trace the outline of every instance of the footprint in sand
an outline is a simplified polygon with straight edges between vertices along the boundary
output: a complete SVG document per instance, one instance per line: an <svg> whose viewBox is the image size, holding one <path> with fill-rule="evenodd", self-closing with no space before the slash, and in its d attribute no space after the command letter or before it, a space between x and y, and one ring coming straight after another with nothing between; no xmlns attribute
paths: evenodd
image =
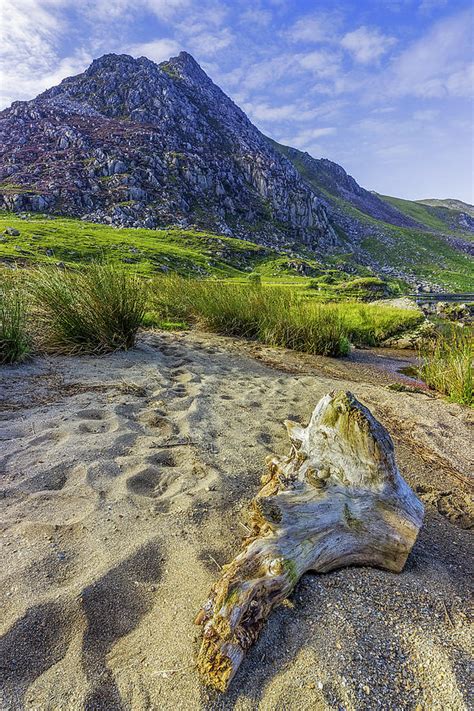
<svg viewBox="0 0 474 711"><path fill-rule="evenodd" d="M159 467L149 466L133 476L127 481L127 487L132 493L151 498L172 498L182 491L182 484L179 472L165 470Z"/></svg>
<svg viewBox="0 0 474 711"><path fill-rule="evenodd" d="M84 421L79 423L78 429L78 433L97 434L111 431L112 427L111 423L107 421L105 413L101 410L95 409L85 409L77 412L76 417Z"/></svg>
<svg viewBox="0 0 474 711"><path fill-rule="evenodd" d="M263 431L258 434L256 438L258 442L263 444L268 445L272 442L272 436L267 432Z"/></svg>
<svg viewBox="0 0 474 711"><path fill-rule="evenodd" d="M86 481L88 485L97 490L102 490L107 489L111 482L119 477L122 473L118 464L111 460L107 460L103 461L97 461L87 466L86 475Z"/></svg>
<svg viewBox="0 0 474 711"><path fill-rule="evenodd" d="M61 463L61 464L49 468L45 471L39 473L26 481L26 488L21 488L30 492L45 491L59 491L64 487L73 468L72 468L65 464Z"/></svg>
<svg viewBox="0 0 474 711"><path fill-rule="evenodd" d="M148 456L145 460L151 464L154 464L169 467L176 467L177 465L176 459L172 452L166 449L165 449L152 454Z"/></svg>
<svg viewBox="0 0 474 711"><path fill-rule="evenodd" d="M168 406L169 412L181 412L189 410L193 404L195 399L194 396L183 396L185 397L180 397L170 401Z"/></svg>
<svg viewBox="0 0 474 711"><path fill-rule="evenodd" d="M38 447L44 445L53 446L56 444L62 443L69 438L69 433L65 431L61 430L51 430L44 433L36 437L29 441L29 447L31 448Z"/></svg>
<svg viewBox="0 0 474 711"><path fill-rule="evenodd" d="M164 415L163 411L145 412L138 418L145 426L153 430L152 434L154 435L157 433L164 438L167 438L178 433L179 429L177 425Z"/></svg>
<svg viewBox="0 0 474 711"><path fill-rule="evenodd" d="M85 409L77 412L75 416L82 419L91 420L96 420L98 421L104 419L105 416L102 410L96 409Z"/></svg>

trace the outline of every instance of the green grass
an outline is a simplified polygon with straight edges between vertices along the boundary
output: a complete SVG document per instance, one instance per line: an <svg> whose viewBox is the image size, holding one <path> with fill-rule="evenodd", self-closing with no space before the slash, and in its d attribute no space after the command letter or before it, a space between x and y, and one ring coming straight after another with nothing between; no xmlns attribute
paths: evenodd
<svg viewBox="0 0 474 711"><path fill-rule="evenodd" d="M362 247L374 257L381 264L388 264L410 273L415 277L436 283L450 290L462 292L474 291L474 274L471 257L452 248L440 237L434 234L412 229L388 226L384 229L389 238L383 241L376 237L366 237L362 242Z"/></svg>
<svg viewBox="0 0 474 711"><path fill-rule="evenodd" d="M91 265L85 270L74 272L53 268L40 268L32 273L30 280L33 313L40 345L45 351L55 353L102 353L120 349L128 349L134 345L137 331L142 323L146 309L147 285L142 279L110 265Z"/></svg>
<svg viewBox="0 0 474 711"><path fill-rule="evenodd" d="M408 310L382 305L368 305L348 302L337 305L350 339L355 346L377 346L387 339L415 328L424 320L423 314L416 310Z"/></svg>
<svg viewBox="0 0 474 711"><path fill-rule="evenodd" d="M407 216L417 221L421 224L434 229L443 231L450 230L448 223L439 218L435 213L435 211L428 206L408 200L382 195L379 194L378 197L394 207Z"/></svg>
<svg viewBox="0 0 474 711"><path fill-rule="evenodd" d="M165 318L174 318L197 322L203 327L222 334L255 339L270 345L281 346L316 354L339 356L348 353L348 341L339 313L329 308L317 304L305 305L294 291L277 287L262 288L259 284L226 284L209 281L186 280L176 275L155 280L153 286L155 310Z"/></svg>
<svg viewBox="0 0 474 711"><path fill-rule="evenodd" d="M464 332L459 330L451 329L450 333L440 334L434 342L426 344L421 351L421 361L420 374L424 381L432 388L448 396L451 401L467 405L474 405L474 390L473 367L474 350L472 332Z"/></svg>
<svg viewBox="0 0 474 711"><path fill-rule="evenodd" d="M21 291L8 285L4 282L0 288L0 364L9 364L18 363L24 360L27 356L29 352L30 346L28 334L26 305Z"/></svg>
<svg viewBox="0 0 474 711"><path fill-rule="evenodd" d="M154 230L148 229L114 228L107 225L84 222L78 219L59 217L47 219L40 215L30 215L27 220L6 212L0 214L0 261L26 266L63 263L69 268L98 262L122 266L126 270L144 275L151 275L164 272L175 272L187 276L247 280L249 272L260 273L263 283L284 283L293 288L306 289L312 278L299 275L289 264L305 262L312 270L313 278L317 279L329 274L335 277L332 284L321 283L321 289L306 295L321 301L347 299L339 287L349 280L360 277L374 277L368 268L357 264L352 253L326 255L323 262L315 259L314 254L296 258L250 242L218 235L205 231L175 228ZM361 246L381 265L391 265L416 276L439 284L451 290L466 291L474 289L472 262L469 256L460 253L438 236L419 230L394 227L372 219L341 201L344 212L386 236L365 237ZM2 234L8 226L17 228L21 234L15 237ZM356 272L350 276L342 269L345 264Z"/></svg>
<svg viewBox="0 0 474 711"><path fill-rule="evenodd" d="M155 279L152 288L152 301L154 309L160 318L193 321L208 329L223 334L255 339L270 345L280 346L315 354L339 356L347 354L349 340L359 345L376 345L391 336L416 326L424 318L417 312L375 305L369 306L354 302L339 304L320 304L303 298L297 291L279 286L269 286L190 280L174 275Z"/></svg>
<svg viewBox="0 0 474 711"><path fill-rule="evenodd" d="M27 265L49 264L54 265L61 262L68 266L101 262L109 264L120 265L127 270L146 275L150 275L166 269L187 275L204 275L228 278L244 275L246 269L253 269L255 265L271 256L270 250L253 243L195 230L183 230L176 228L156 230L123 228L118 229L102 224L84 222L77 219L61 217L46 219L40 215L31 215L27 220L10 213L0 213L0 260ZM7 227L14 227L20 231L20 236L13 237L2 234Z"/></svg>

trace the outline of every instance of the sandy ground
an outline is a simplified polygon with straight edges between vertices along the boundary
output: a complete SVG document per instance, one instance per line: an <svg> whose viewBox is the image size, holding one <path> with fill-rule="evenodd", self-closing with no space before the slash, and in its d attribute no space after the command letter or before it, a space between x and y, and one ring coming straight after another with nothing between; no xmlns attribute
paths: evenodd
<svg viewBox="0 0 474 711"><path fill-rule="evenodd" d="M396 373L408 355L361 350L345 361L309 357L200 333L143 335L136 350L103 357L41 358L21 367L0 369L2 403L0 417L1 531L0 605L2 610L0 651L1 709L77 710L224 709L277 711L311 709L459 710L468 708L470 645L468 629L470 542L468 484L471 411L421 393L392 392L385 385L404 378ZM347 569L325 575L304 575L290 601L274 612L257 645L251 650L227 696L201 688L193 664L199 631L191 624L222 564L234 557L244 533L246 505L258 489L265 455L288 452L288 443L282 422L286 417L306 423L319 397L334 389L351 389L388 428L394 439L401 472L426 502L426 521L404 572L398 575L367 568Z"/></svg>

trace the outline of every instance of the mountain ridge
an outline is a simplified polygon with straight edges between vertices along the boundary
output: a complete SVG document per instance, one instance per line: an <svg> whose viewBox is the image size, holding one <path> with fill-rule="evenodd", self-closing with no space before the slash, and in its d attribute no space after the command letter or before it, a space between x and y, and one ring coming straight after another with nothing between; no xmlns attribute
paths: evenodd
<svg viewBox="0 0 474 711"><path fill-rule="evenodd" d="M474 217L460 209L392 198L364 189L337 163L279 144L261 133L235 103L208 76L190 54L184 52L158 65L145 57L108 54L94 60L84 73L68 78L27 102L16 102L0 113L0 208L17 212L49 212L117 226L154 228L172 225L204 229L297 254L308 251L322 259L366 266L377 273L416 283L420 273L428 283L443 283L442 272L470 271L466 256L473 254Z"/></svg>

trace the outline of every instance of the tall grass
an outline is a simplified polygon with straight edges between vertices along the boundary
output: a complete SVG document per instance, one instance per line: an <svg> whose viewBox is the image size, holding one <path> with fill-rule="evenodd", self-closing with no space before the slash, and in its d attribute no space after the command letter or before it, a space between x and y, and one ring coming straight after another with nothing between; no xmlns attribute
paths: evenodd
<svg viewBox="0 0 474 711"><path fill-rule="evenodd" d="M341 312L343 321L348 331L350 339L355 345L376 346L385 340L402 332L416 328L424 319L423 314L417 311L382 305L365 305L360 303L344 302L337 305L337 309Z"/></svg>
<svg viewBox="0 0 474 711"><path fill-rule="evenodd" d="M316 354L339 356L349 353L349 340L358 345L376 345L392 335L414 327L424 318L417 312L388 307L347 302L335 304L320 304L304 298L294 291L283 287L224 283L207 280L197 281L171 275L157 279L152 295L155 309L166 318L195 320L208 329L221 333L256 339L271 345L276 345Z"/></svg>
<svg viewBox="0 0 474 711"><path fill-rule="evenodd" d="M195 321L205 328L219 333L255 339L270 345L282 346L311 353L338 356L348 354L349 346L346 331L338 314L323 307L307 307L293 291L276 287L263 287L258 284L235 284L190 280L174 275L161 278L155 283L154 298L155 308L167 318L177 318Z"/></svg>
<svg viewBox="0 0 474 711"><path fill-rule="evenodd" d="M11 286L4 285L0 290L0 364L10 364L21 362L28 355L30 346L27 328L27 316L25 302L22 293L18 290Z"/></svg>
<svg viewBox="0 0 474 711"><path fill-rule="evenodd" d="M128 349L134 345L137 331L144 317L147 296L146 287L140 278L111 265L91 265L85 271L73 272L56 269L42 268L33 273L31 280L31 290L41 346L47 351L57 353L102 353L120 349Z"/></svg>
<svg viewBox="0 0 474 711"><path fill-rule="evenodd" d="M345 355L350 351L347 333L341 314L336 308L304 302L293 290L249 284L247 285L189 280L173 275L159 279L156 283L154 301L156 309L166 317L193 320L210 330L225 334L255 339L270 345L281 346L315 354L338 356Z"/></svg>
<svg viewBox="0 0 474 711"><path fill-rule="evenodd" d="M452 330L450 333L440 334L437 339L424 345L420 352L421 360L420 374L426 383L434 389L448 396L452 401L468 405L474 405L474 389L473 366L474 350L472 333Z"/></svg>

